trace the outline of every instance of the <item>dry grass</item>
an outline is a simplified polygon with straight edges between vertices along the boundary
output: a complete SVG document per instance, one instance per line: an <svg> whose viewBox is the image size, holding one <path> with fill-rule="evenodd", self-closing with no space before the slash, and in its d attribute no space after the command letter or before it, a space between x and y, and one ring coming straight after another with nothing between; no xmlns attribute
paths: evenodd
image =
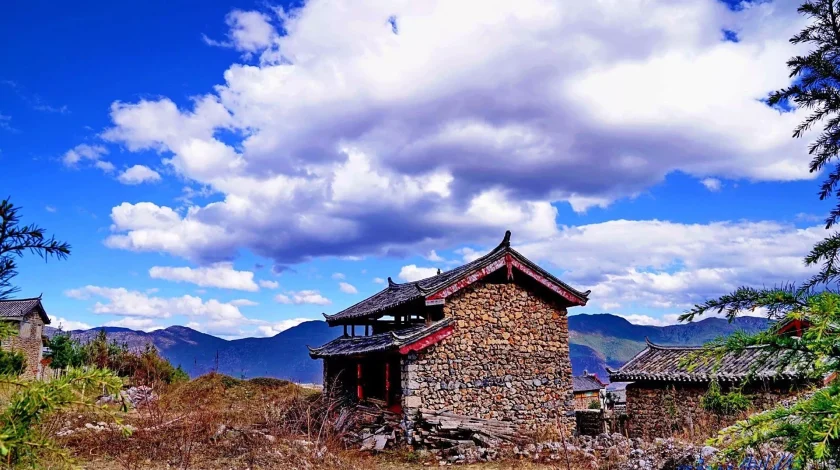
<svg viewBox="0 0 840 470"><path fill-rule="evenodd" d="M347 470L363 469L406 470L438 466L438 460L433 456L419 454L409 450L390 451L376 456L345 448L331 425L330 406L318 392L274 379L237 380L223 375L211 374L184 384L155 387L160 399L152 405L130 412L85 410L56 416L44 424L43 433L55 435L69 429L75 431L57 438L81 468L113 470L156 469L324 469ZM497 470L506 469L540 470L558 468L567 469L567 465L546 465L522 460L459 466L465 469ZM86 423L106 423L114 429L94 430L85 428ZM114 420L134 429L129 435L120 432Z"/></svg>

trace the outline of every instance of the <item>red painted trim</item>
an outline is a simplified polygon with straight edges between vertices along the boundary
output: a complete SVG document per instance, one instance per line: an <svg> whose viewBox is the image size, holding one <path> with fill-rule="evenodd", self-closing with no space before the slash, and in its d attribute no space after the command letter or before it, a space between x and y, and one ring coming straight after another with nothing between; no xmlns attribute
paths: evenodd
<svg viewBox="0 0 840 470"><path fill-rule="evenodd" d="M426 302L444 299L458 291L476 282L504 266L508 267L508 278L512 279L513 275L512 268L515 267L538 282L561 296L573 304L581 306L587 304L571 292L558 284L544 277L508 253L502 258L480 269L473 272L450 285L426 297Z"/></svg>
<svg viewBox="0 0 840 470"><path fill-rule="evenodd" d="M781 335L789 332L794 330L796 331L796 335L801 337L803 330L810 327L810 323L806 320L795 319L789 322L780 329L777 334Z"/></svg>
<svg viewBox="0 0 840 470"><path fill-rule="evenodd" d="M362 377L362 367L361 363L357 363L357 399L360 401L364 400L363 399L363 389L361 381Z"/></svg>
<svg viewBox="0 0 840 470"><path fill-rule="evenodd" d="M453 326L448 326L434 333L420 339L412 343L402 346L399 351L400 354L407 354L412 351L415 352L420 351L443 340L453 334L454 330Z"/></svg>
<svg viewBox="0 0 840 470"><path fill-rule="evenodd" d="M534 271L530 268L514 258L512 261L513 266L534 279L540 283L563 297L574 305L578 305L580 306L585 305L586 302L581 300L576 296L566 289Z"/></svg>
<svg viewBox="0 0 840 470"><path fill-rule="evenodd" d="M390 406L390 363L386 361L385 366L385 392L386 406Z"/></svg>
<svg viewBox="0 0 840 470"><path fill-rule="evenodd" d="M427 300L431 300L444 299L450 295L474 283L499 269L505 265L505 260L502 258L488 265L483 268L479 269L460 279L453 284L426 297Z"/></svg>

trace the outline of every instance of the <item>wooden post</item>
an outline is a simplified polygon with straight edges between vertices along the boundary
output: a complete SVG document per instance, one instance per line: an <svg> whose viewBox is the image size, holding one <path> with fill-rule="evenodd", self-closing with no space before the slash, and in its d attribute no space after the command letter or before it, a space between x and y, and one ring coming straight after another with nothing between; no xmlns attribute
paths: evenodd
<svg viewBox="0 0 840 470"><path fill-rule="evenodd" d="M362 367L361 362L357 362L357 400L362 401L364 397L363 396L363 389L361 379L362 381Z"/></svg>
<svg viewBox="0 0 840 470"><path fill-rule="evenodd" d="M351 336L354 337L355 337L355 325L353 324L350 325L351 331Z"/></svg>
<svg viewBox="0 0 840 470"><path fill-rule="evenodd" d="M347 326L345 323L343 326L343 334L345 337L348 336L347 331Z"/></svg>
<svg viewBox="0 0 840 470"><path fill-rule="evenodd" d="M390 406L390 363L386 361L385 366L385 394L386 406Z"/></svg>
<svg viewBox="0 0 840 470"><path fill-rule="evenodd" d="M366 324L365 327L365 336L368 336L369 335L368 330L369 325Z"/></svg>

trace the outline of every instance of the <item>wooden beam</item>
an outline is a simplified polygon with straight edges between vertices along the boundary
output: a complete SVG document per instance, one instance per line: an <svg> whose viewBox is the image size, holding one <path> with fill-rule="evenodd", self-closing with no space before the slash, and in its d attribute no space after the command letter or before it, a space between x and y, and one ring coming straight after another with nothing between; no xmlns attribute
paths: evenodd
<svg viewBox="0 0 840 470"><path fill-rule="evenodd" d="M361 362L357 362L357 400L362 401L364 397L363 393L362 380L362 366Z"/></svg>
<svg viewBox="0 0 840 470"><path fill-rule="evenodd" d="M420 351L434 344L435 344L452 335L455 329L451 326L448 326L436 332L420 339L412 343L403 346L399 349L400 354L407 354L410 352L415 352Z"/></svg>
<svg viewBox="0 0 840 470"><path fill-rule="evenodd" d="M390 406L390 362L386 361L385 366L385 392L386 406Z"/></svg>

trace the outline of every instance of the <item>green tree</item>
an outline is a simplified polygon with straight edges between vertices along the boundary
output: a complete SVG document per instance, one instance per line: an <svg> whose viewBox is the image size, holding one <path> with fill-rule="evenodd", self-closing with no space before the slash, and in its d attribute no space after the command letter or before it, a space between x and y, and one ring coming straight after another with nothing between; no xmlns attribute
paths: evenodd
<svg viewBox="0 0 840 470"><path fill-rule="evenodd" d="M800 286L792 285L759 289L740 287L731 293L696 306L680 317L686 322L709 312L724 313L730 320L745 310L766 309L770 318L777 321L768 331L753 335L739 333L707 344L704 354L712 359L733 352L738 353L750 346L763 346L782 363L780 368L793 367L806 372L816 381L835 376L840 370L840 294L831 291L840 279L840 233L835 232L813 247L804 260L806 265L818 267L820 271ZM788 61L792 85L769 95L768 104L783 110L794 107L808 110L809 114L793 131L793 138L803 138L811 128L820 127L816 138L809 146L811 173L827 171L818 193L821 200L833 198L837 201L826 219L826 229L831 229L840 219L840 52L840 3L836 0L807 0L797 10L811 21L803 30L790 39L791 43L810 47L808 54L794 56ZM771 441L780 442L795 456L794 466L798 468L840 460L840 381L834 380L810 396L803 397L790 407L779 407L750 417L722 431L713 443L722 446L731 458ZM799 336L778 333L782 325L806 319L810 326Z"/></svg>
<svg viewBox="0 0 840 470"><path fill-rule="evenodd" d="M5 299L20 290L11 284L11 279L18 274L16 260L27 252L37 254L46 260L50 257L61 259L66 258L70 253L70 245L64 242L59 242L53 237L47 238L43 229L34 224L28 225L21 225L21 218L18 209L8 199L0 201L0 299Z"/></svg>
<svg viewBox="0 0 840 470"><path fill-rule="evenodd" d="M52 337L48 342L48 346L51 352L46 356L52 359L50 367L54 369L65 369L69 367L81 367L85 362L85 357L83 349L79 341L73 339L69 333L59 332Z"/></svg>

